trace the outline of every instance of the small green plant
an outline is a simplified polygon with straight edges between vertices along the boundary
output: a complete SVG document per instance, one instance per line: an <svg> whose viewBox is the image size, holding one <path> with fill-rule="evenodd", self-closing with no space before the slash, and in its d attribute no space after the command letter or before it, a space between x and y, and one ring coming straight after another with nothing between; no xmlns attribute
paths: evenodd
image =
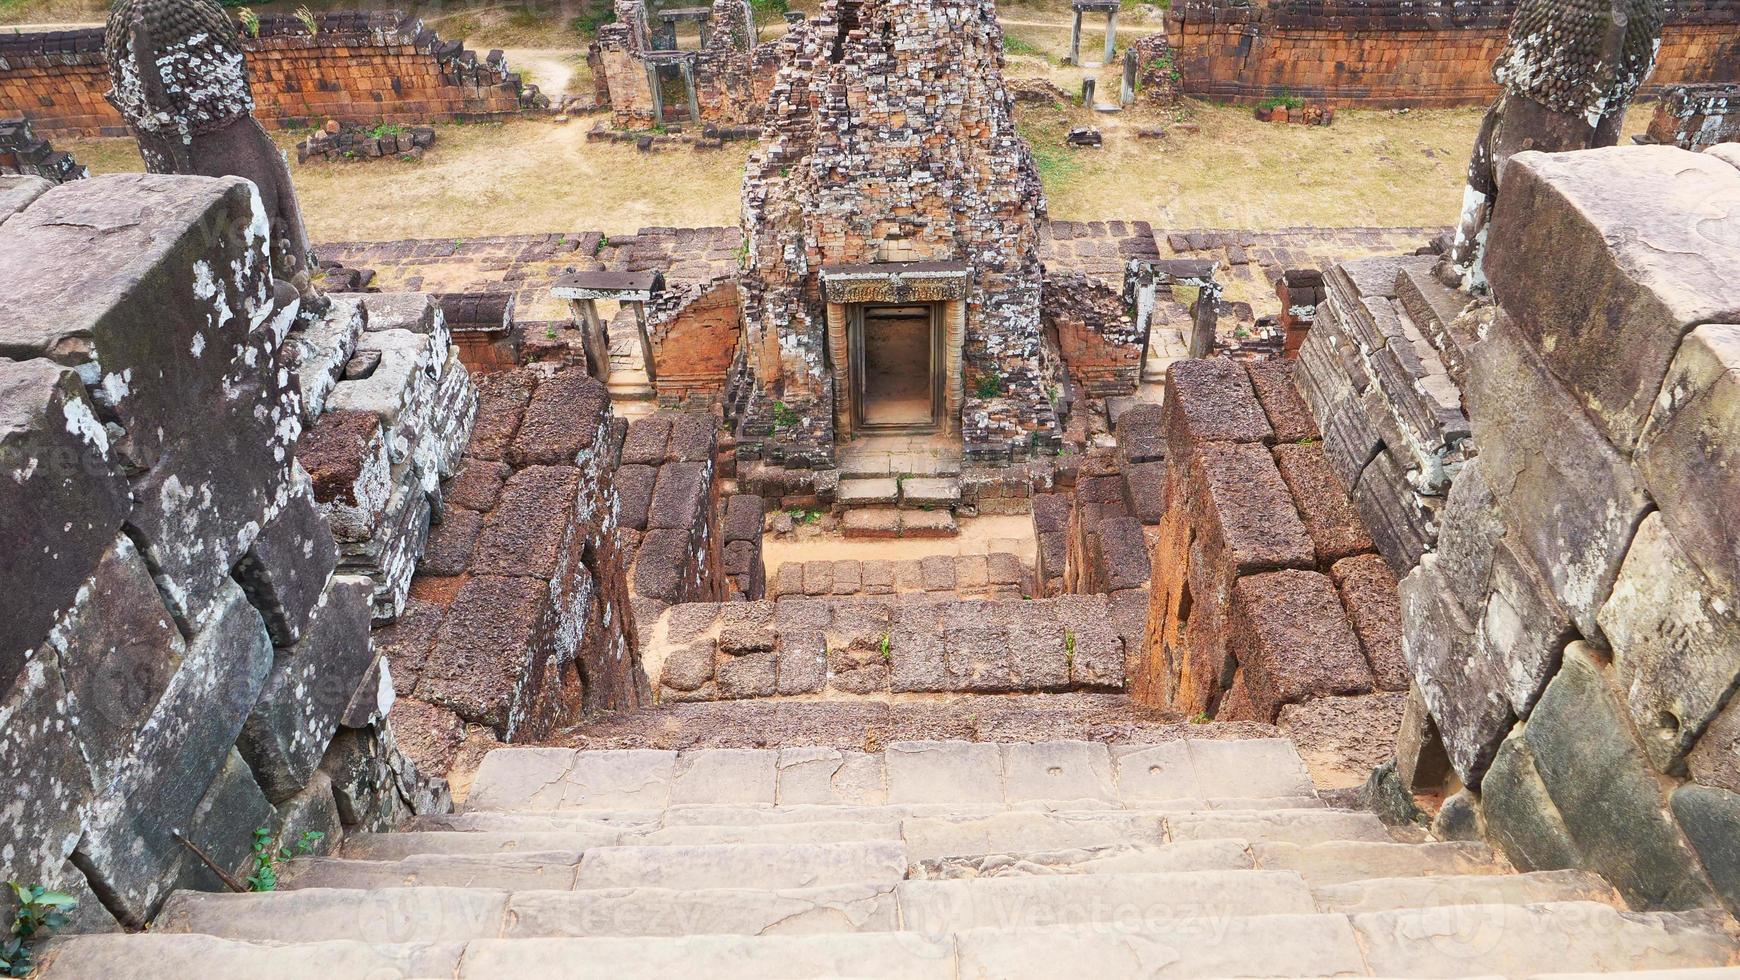
<svg viewBox="0 0 1740 980"><path fill-rule="evenodd" d="M1194 725L1202 725L1210 723L1211 719L1207 712L1200 712L1190 718L1190 723Z"/></svg>
<svg viewBox="0 0 1740 980"><path fill-rule="evenodd" d="M298 8L293 15L308 33L310 37L319 36L319 22L317 16L305 5Z"/></svg>
<svg viewBox="0 0 1740 980"><path fill-rule="evenodd" d="M601 235L594 248L594 256L601 254L604 249L610 245L610 238L606 235Z"/></svg>
<svg viewBox="0 0 1740 980"><path fill-rule="evenodd" d="M773 425L775 430L799 425L801 421L801 416L782 401L775 401L772 406L773 412Z"/></svg>
<svg viewBox="0 0 1740 980"><path fill-rule="evenodd" d="M250 892L273 892L278 884L278 865L299 856L309 855L326 835L315 831L307 831L301 834L294 846L280 846L270 829L262 827L254 830L252 852L254 863L254 872L245 880Z"/></svg>
<svg viewBox="0 0 1740 980"><path fill-rule="evenodd" d="M975 394L982 399L1000 398L1006 391L1002 377L993 373L986 373L980 375L975 382Z"/></svg>
<svg viewBox="0 0 1740 980"><path fill-rule="evenodd" d="M244 7L237 9L237 18L245 33L249 36L255 38L260 37L261 23L259 16L249 7Z"/></svg>
<svg viewBox="0 0 1740 980"><path fill-rule="evenodd" d="M879 648L882 658L885 663L892 663L892 641L890 633L886 632L880 638Z"/></svg>
<svg viewBox="0 0 1740 980"><path fill-rule="evenodd" d="M822 515L819 511L800 508L793 508L786 511L794 523L808 525L818 523Z"/></svg>
<svg viewBox="0 0 1740 980"><path fill-rule="evenodd" d="M1042 58L1048 62L1052 60L1050 55L1038 46L1022 38L1006 34L1004 44L1006 54L1032 56Z"/></svg>
<svg viewBox="0 0 1740 980"><path fill-rule="evenodd" d="M0 944L0 977L26 977L34 970L33 947L50 932L67 924L70 912L77 908L78 900L69 894L49 890L39 885L26 886L12 880L8 885L19 903L9 933Z"/></svg>
<svg viewBox="0 0 1740 980"><path fill-rule="evenodd" d="M774 15L781 16L790 10L789 0L751 0L751 6L754 12L759 15Z"/></svg>
<svg viewBox="0 0 1740 980"><path fill-rule="evenodd" d="M613 4L599 0L591 0L585 4L582 12L568 21L568 29L587 38L595 37L598 28L612 22L615 16Z"/></svg>
<svg viewBox="0 0 1740 980"><path fill-rule="evenodd" d="M1272 110L1277 108L1298 109L1303 108L1305 100L1287 90L1283 90L1280 94L1262 100L1259 104L1260 108Z"/></svg>
<svg viewBox="0 0 1740 980"><path fill-rule="evenodd" d="M389 136L397 136L405 133L405 127L399 124L382 122L369 129L365 130L365 135L372 139L380 139Z"/></svg>
<svg viewBox="0 0 1740 980"><path fill-rule="evenodd" d="M546 328L545 335L547 339L553 340L557 338L557 330L553 327Z"/></svg>

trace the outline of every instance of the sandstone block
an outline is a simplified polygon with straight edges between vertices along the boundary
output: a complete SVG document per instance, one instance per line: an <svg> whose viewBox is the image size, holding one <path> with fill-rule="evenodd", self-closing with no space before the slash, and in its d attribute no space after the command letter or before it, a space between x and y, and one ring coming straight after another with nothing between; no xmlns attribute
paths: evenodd
<svg viewBox="0 0 1740 980"><path fill-rule="evenodd" d="M472 570L478 574L538 577L547 581L555 577L574 529L570 526L580 490L580 473L572 467L539 465L520 470L506 482L499 505L488 516L478 538Z"/></svg>
<svg viewBox="0 0 1740 980"><path fill-rule="evenodd" d="M1672 798L1672 809L1676 820L1699 857L1717 892L1730 911L1740 907L1740 794L1695 784L1686 784L1675 791Z"/></svg>
<svg viewBox="0 0 1740 980"><path fill-rule="evenodd" d="M1516 713L1504 695L1508 675L1503 661L1476 656L1475 627L1438 571L1436 555L1428 555L1399 585L1404 627L1403 650L1405 660L1440 733L1448 758L1466 784L1477 787L1500 743L1516 721Z"/></svg>
<svg viewBox="0 0 1740 980"><path fill-rule="evenodd" d="M1330 571L1379 691L1401 691L1409 688L1410 676L1402 650L1403 625L1397 579L1382 557L1374 554L1363 554L1337 561Z"/></svg>
<svg viewBox="0 0 1740 980"><path fill-rule="evenodd" d="M1342 559L1373 550L1373 542L1351 500L1337 481L1321 450L1317 445L1277 445L1273 451L1277 469L1292 495L1293 501L1312 540L1319 568L1326 569Z"/></svg>
<svg viewBox="0 0 1740 980"><path fill-rule="evenodd" d="M1689 333L1671 364L1634 459L1667 524L1692 562L1721 590L1740 591L1740 534L1728 503L1740 495L1740 402L1740 326L1707 324Z"/></svg>
<svg viewBox="0 0 1740 980"><path fill-rule="evenodd" d="M425 661L416 690L419 697L452 710L470 722L489 725L501 734L511 730L522 691L553 653L554 643L548 583L540 579L475 575L468 579L455 597L436 640Z"/></svg>
<svg viewBox="0 0 1740 980"><path fill-rule="evenodd" d="M1206 567L1235 575L1285 568L1315 568L1313 542L1292 503L1292 498L1266 447L1254 445L1207 445L1190 456L1193 509L1198 516L1196 522Z"/></svg>
<svg viewBox="0 0 1740 980"><path fill-rule="evenodd" d="M1598 641L1602 635L1595 616L1610 593L1631 538L1650 502L1636 473L1569 394L1547 372L1507 317L1498 317L1488 338L1474 349L1467 394L1486 480L1492 488L1502 520L1547 578L1583 637Z"/></svg>
<svg viewBox="0 0 1740 980"><path fill-rule="evenodd" d="M314 773L344 713L365 680L375 660L369 639L372 581L362 577L334 576L324 589L295 645L277 651L272 672L237 742L269 800L280 804L302 789Z"/></svg>
<svg viewBox="0 0 1740 980"><path fill-rule="evenodd" d="M45 638L55 618L73 604L78 588L102 558L131 507L131 494L112 454L109 435L96 416L77 375L44 359L22 362L0 361L0 475L0 579L26 590L9 602L9 614L0 618L0 692L7 691L24 665L27 653Z"/></svg>
<svg viewBox="0 0 1740 980"><path fill-rule="evenodd" d="M1661 787L1652 776L1642 750L1634 742L1604 673L1585 645L1575 643L1566 651L1563 665L1543 695L1523 733L1544 786L1584 860L1583 866L1601 873L1632 902L1645 907L1693 908L1703 906L1714 896L1694 857L1666 817ZM1590 772L1606 773L1606 779L1588 779Z"/></svg>
<svg viewBox="0 0 1740 980"><path fill-rule="evenodd" d="M610 411L608 393L603 383L575 367L571 367L540 383L528 403L505 461L517 467L540 465L576 465L582 452L593 449Z"/></svg>
<svg viewBox="0 0 1740 980"><path fill-rule="evenodd" d="M1317 425L1298 393L1295 361L1282 360L1249 363L1246 367L1256 396L1265 413L1274 432L1276 446L1318 440L1320 436Z"/></svg>
<svg viewBox="0 0 1740 980"><path fill-rule="evenodd" d="M1694 780L1702 784L1740 793L1740 699L1730 699L1727 707L1707 729L1687 758L1688 768Z"/></svg>
<svg viewBox="0 0 1740 980"><path fill-rule="evenodd" d="M338 560L338 549L326 519L319 509L310 477L298 464L282 504L264 526L234 569L236 578L256 608L262 612L275 644L283 646L295 643L318 601Z"/></svg>
<svg viewBox="0 0 1740 980"><path fill-rule="evenodd" d="M1167 390L1164 409L1164 424L1169 455L1192 450L1207 442L1272 443L1274 433L1251 385L1250 379L1241 365L1225 358L1175 361L1167 370Z"/></svg>
<svg viewBox="0 0 1740 980"><path fill-rule="evenodd" d="M1320 573L1291 570L1243 577L1234 585L1228 644L1243 673L1259 719L1273 719L1284 705L1327 695L1370 693L1373 679L1331 580Z"/></svg>
<svg viewBox="0 0 1740 980"><path fill-rule="evenodd" d="M1625 146L1574 154L1517 153L1507 164L1485 259L1486 276L1501 304L1548 369L1589 413L1596 429L1624 454L1634 449L1682 338L1697 324L1740 322L1740 215L1733 210L1740 193L1740 171L1706 155L1657 146Z"/></svg>

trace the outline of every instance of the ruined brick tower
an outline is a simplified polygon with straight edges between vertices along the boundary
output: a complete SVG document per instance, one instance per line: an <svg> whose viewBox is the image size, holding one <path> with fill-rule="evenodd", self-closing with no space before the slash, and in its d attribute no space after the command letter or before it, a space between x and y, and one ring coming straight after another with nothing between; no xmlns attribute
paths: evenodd
<svg viewBox="0 0 1740 980"><path fill-rule="evenodd" d="M749 393L741 428L744 453L789 466L830 467L837 442L876 432L931 432L962 439L968 457L990 462L1018 459L1058 438L1040 322L1039 225L1045 214L1043 191L1027 145L1017 134L1001 72L1003 38L991 0L942 0L924 5L893 0L828 0L819 16L794 26L781 51L783 67L770 97L764 146L749 161L743 196L745 238L743 385Z"/></svg>

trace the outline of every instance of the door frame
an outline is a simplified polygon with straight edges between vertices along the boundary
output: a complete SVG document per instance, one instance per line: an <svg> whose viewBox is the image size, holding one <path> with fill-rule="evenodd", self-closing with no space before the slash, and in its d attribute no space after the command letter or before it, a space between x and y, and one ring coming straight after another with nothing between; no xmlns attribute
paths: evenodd
<svg viewBox="0 0 1740 980"><path fill-rule="evenodd" d="M934 433L942 430L946 402L944 372L940 369L944 362L943 302L878 302L848 304L848 339L850 363L852 425L855 430L866 433ZM920 308L928 310L930 336L928 369L930 382L931 408L929 421L921 423L871 423L865 417L867 374L864 357L865 316L868 311L880 308Z"/></svg>

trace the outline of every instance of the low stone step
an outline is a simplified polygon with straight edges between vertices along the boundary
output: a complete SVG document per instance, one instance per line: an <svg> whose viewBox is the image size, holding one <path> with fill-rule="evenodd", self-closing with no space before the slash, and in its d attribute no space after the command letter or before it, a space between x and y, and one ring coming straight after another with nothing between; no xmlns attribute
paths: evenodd
<svg viewBox="0 0 1740 980"><path fill-rule="evenodd" d="M1186 841L1172 844L1125 844L1039 852L998 852L969 856L938 858L915 862L908 870L909 880L938 880L1078 874L1135 874L1222 870L1251 870L1255 864L1245 841Z"/></svg>
<svg viewBox="0 0 1740 980"><path fill-rule="evenodd" d="M619 843L626 845L780 844L811 844L862 841L901 841L901 827L898 821L873 822L861 821L818 821L783 824L734 825L718 824L677 825L654 830L625 833Z"/></svg>
<svg viewBox="0 0 1740 980"><path fill-rule="evenodd" d="M247 978L251 980L362 980L366 978L412 978L457 977L465 945L460 943L380 945L358 942L303 942L296 945L260 945L210 936L146 933L80 936L58 943L40 977L56 980L86 980L103 977L137 980L185 980L192 977Z"/></svg>
<svg viewBox="0 0 1740 980"><path fill-rule="evenodd" d="M1437 909L1405 909L1354 915L1350 919L1361 940L1372 975L1393 977L1520 976L1550 972L1601 972L1700 968L1730 965L1740 951L1733 920L1717 911L1636 913L1619 911L1605 904L1581 902L1531 905L1483 905L1458 907L1450 916Z"/></svg>
<svg viewBox="0 0 1740 980"><path fill-rule="evenodd" d="M361 889L427 887L478 888L514 891L545 889L572 889L583 852L570 850L470 854L460 853L415 854L396 860L357 860L345 858L297 858L286 865L280 887L288 889L329 888Z"/></svg>
<svg viewBox="0 0 1740 980"><path fill-rule="evenodd" d="M419 831L373 834L351 834L344 839L341 856L350 859L376 861L397 861L416 855L482 855L503 853L556 851L577 853L593 847L614 845L620 842L624 832L616 830L570 832Z"/></svg>
<svg viewBox="0 0 1740 980"><path fill-rule="evenodd" d="M1168 838L1174 841L1222 839L1241 839L1256 843L1282 842L1310 844L1332 841L1394 842L1384 826L1372 813L1328 810L1273 810L1269 811L1232 811L1179 813L1167 815Z"/></svg>
<svg viewBox="0 0 1740 980"><path fill-rule="evenodd" d="M976 928L1118 923L1159 928L1179 918L1226 917L1279 914L1309 914L1317 911L1310 888L1300 876L1288 872L1213 871L1166 874L1121 874L1086 876L1004 877L983 879L903 882L895 889L904 930L939 934Z"/></svg>
<svg viewBox="0 0 1740 980"><path fill-rule="evenodd" d="M1110 810L1073 813L1005 812L978 818L961 819L913 817L901 823L909 861L918 862L949 857L1025 851L1050 851L1128 843L1161 844L1165 839L1167 817L1161 814Z"/></svg>
<svg viewBox="0 0 1740 980"><path fill-rule="evenodd" d="M1395 842L1349 841L1326 841L1309 844L1271 841L1252 844L1250 850L1257 868L1298 871L1316 884L1327 885L1374 878L1501 875L1511 873L1511 867L1485 844L1468 842L1436 842L1414 845Z"/></svg>
<svg viewBox="0 0 1740 980"><path fill-rule="evenodd" d="M899 933L864 933L849 935L741 937L737 936L690 936L652 942L642 938L480 940L467 945L458 978L537 980L666 980L673 977L705 976L709 980L806 980L823 977L898 977L913 980L956 980L954 939Z"/></svg>
<svg viewBox="0 0 1740 980"><path fill-rule="evenodd" d="M1107 746L1097 742L988 743L921 741L891 743L884 752L861 757L864 778L884 786L883 797L891 804L1041 805L1046 801L1097 800L1107 805L1136 804L1177 809L1223 800L1315 800L1315 791L1295 748L1286 740L1231 740L1193 739L1164 744ZM806 750L698 750L681 753L649 750L591 751L545 748L495 750L484 759L465 805L465 811L574 810L591 819L613 819L592 815L624 810L623 822L642 822L672 804L746 803L770 806L782 797L782 785L796 793L815 766L801 766ZM717 823L758 821L712 820Z"/></svg>
<svg viewBox="0 0 1740 980"><path fill-rule="evenodd" d="M835 500L840 505L846 507L859 507L894 504L900 497L900 489L897 480L891 477L844 479L840 481Z"/></svg>
<svg viewBox="0 0 1740 980"><path fill-rule="evenodd" d="M1614 889L1596 874L1572 870L1510 875L1462 876L1426 876L1403 878L1376 878L1343 884L1319 885L1312 889L1320 912L1362 913L1414 908L1475 905L1521 905L1557 902L1595 902L1622 909L1626 907Z"/></svg>
<svg viewBox="0 0 1740 980"><path fill-rule="evenodd" d="M725 888L783 889L900 881L905 875L906 863L904 846L894 841L814 844L757 844L630 846L588 850L580 866L577 888L661 887L686 889Z"/></svg>
<svg viewBox="0 0 1740 980"><path fill-rule="evenodd" d="M841 532L846 539L885 540L906 538L917 539L933 539L958 536L959 530L952 513L947 510L907 510L884 506L867 506L847 510L841 521Z"/></svg>
<svg viewBox="0 0 1740 980"><path fill-rule="evenodd" d="M902 508L932 508L945 509L957 507L961 499L960 481L956 478L940 477L909 477L899 481L899 501Z"/></svg>
<svg viewBox="0 0 1740 980"><path fill-rule="evenodd" d="M663 818L663 810L633 811L611 811L534 810L530 811L476 811L414 816L400 827L405 832L442 831L532 833L550 832L572 834L615 833L631 830L657 829Z"/></svg>
<svg viewBox="0 0 1740 980"><path fill-rule="evenodd" d="M893 931L900 927L894 882L799 889L762 890L742 888L682 890L644 887L594 890L505 892L475 889L386 889L374 891L329 889L249 894L176 893L166 905L157 931L204 934L257 942L299 942L312 937L373 942L438 942L498 938L578 938L590 936L668 936L721 934L839 933Z"/></svg>

